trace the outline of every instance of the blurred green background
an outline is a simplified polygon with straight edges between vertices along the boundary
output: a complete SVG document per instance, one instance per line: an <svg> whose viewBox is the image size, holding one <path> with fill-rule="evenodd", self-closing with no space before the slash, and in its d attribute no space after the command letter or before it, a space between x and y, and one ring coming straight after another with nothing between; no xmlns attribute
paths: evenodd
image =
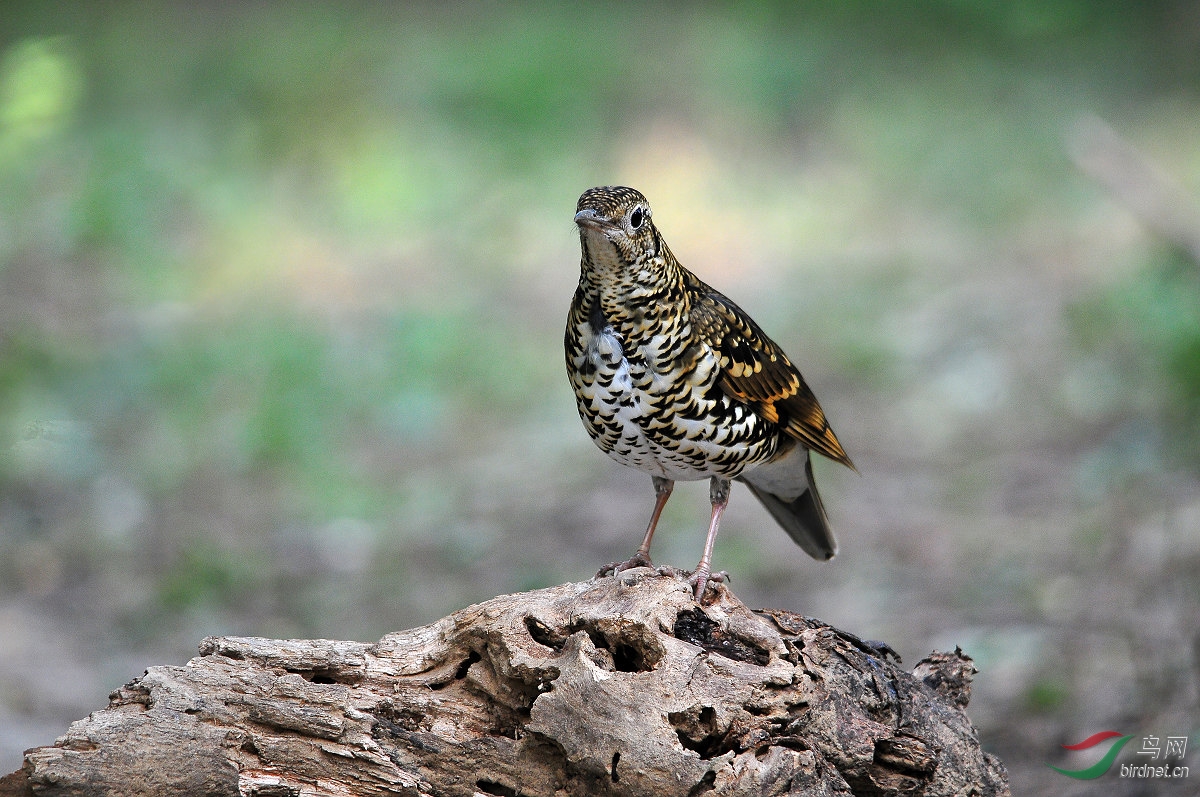
<svg viewBox="0 0 1200 797"><path fill-rule="evenodd" d="M590 577L599 565L633 552L653 501L649 478L608 461L585 436L562 369L562 326L579 267L574 201L591 184L631 184L649 195L660 227L680 260L749 310L802 368L863 476L820 461L817 474L842 547L831 564L809 561L742 489L736 488L714 562L748 604L793 609L897 647L910 667L931 650L963 646L981 669L970 710L986 747L1006 760L1016 794L1098 793L1045 767L1082 765L1058 748L1100 730L1200 737L1200 263L1200 9L1194 3L948 0L927 3L633 4L4 4L0 9L0 774L18 768L23 748L47 743L149 665L186 662L206 634L374 639L498 594ZM706 485L680 485L656 540L656 561L690 567L699 556L708 509ZM1110 779L1105 794L1183 793L1175 784Z"/></svg>

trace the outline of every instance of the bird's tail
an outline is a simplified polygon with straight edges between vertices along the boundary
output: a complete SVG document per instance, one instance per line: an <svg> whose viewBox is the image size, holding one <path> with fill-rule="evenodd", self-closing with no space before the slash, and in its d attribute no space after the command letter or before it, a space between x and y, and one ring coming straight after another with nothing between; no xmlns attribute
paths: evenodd
<svg viewBox="0 0 1200 797"><path fill-rule="evenodd" d="M806 553L818 560L828 560L836 554L837 545L829 526L827 516L813 478L810 454L803 446L797 445L785 457L754 469L740 477L779 524Z"/></svg>

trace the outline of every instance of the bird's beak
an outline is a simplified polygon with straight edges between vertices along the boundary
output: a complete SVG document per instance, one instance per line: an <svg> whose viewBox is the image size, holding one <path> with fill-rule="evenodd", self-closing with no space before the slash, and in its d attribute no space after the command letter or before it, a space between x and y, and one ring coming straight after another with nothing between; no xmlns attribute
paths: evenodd
<svg viewBox="0 0 1200 797"><path fill-rule="evenodd" d="M615 225L607 218L597 214L595 210L589 208L580 211L575 215L574 220L579 227L599 231L605 231L610 229Z"/></svg>

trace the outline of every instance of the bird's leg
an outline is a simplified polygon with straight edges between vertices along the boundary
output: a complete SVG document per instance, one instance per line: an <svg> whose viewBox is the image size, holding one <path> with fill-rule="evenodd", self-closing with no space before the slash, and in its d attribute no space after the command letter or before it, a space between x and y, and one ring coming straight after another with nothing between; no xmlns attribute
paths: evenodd
<svg viewBox="0 0 1200 797"><path fill-rule="evenodd" d="M693 584L695 600L699 603L710 577L711 569L712 553L718 531L721 518L728 503L731 484L729 479L717 476L712 476L710 482L710 499L712 506L712 513L703 554L689 581Z"/></svg>
<svg viewBox="0 0 1200 797"><path fill-rule="evenodd" d="M664 507L672 492L674 483L672 480L656 476L651 476L656 495L655 505L642 543L631 561L643 561L648 566L652 565L649 554L652 541L659 519Z"/></svg>
<svg viewBox="0 0 1200 797"><path fill-rule="evenodd" d="M612 563L604 566L596 575L601 576L616 573L636 567L653 567L649 554L651 545L656 526L664 507L672 492L674 484L673 480L656 476L652 476L656 497L654 508L642 544L632 557L624 562Z"/></svg>

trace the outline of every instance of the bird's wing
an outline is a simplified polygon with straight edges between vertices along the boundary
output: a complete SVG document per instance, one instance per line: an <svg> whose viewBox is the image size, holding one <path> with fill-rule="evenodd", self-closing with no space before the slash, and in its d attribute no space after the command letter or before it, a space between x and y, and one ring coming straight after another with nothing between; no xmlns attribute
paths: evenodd
<svg viewBox="0 0 1200 797"><path fill-rule="evenodd" d="M849 467L854 467L830 426L816 398L787 356L744 311L729 299L689 273L686 281L691 301L690 317L694 329L718 356L721 373L720 387L727 395L748 405L763 418L777 424L807 447Z"/></svg>

